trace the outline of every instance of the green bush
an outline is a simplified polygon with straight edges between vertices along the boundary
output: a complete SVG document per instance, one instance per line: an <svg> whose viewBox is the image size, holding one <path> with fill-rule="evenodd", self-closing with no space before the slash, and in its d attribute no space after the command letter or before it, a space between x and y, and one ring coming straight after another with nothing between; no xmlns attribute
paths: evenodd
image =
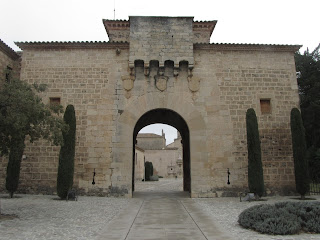
<svg viewBox="0 0 320 240"><path fill-rule="evenodd" d="M75 111L73 105L68 105L65 112L64 117L65 122L69 127L68 131L63 133L64 146L61 146L59 157L59 162L57 182L57 192L58 196L62 199L66 199L68 192L72 187L73 183L74 168L75 146L76 122Z"/></svg>
<svg viewBox="0 0 320 240"><path fill-rule="evenodd" d="M291 115L290 122L291 126L292 144L294 164L294 168L296 185L296 191L300 194L302 199L303 199L305 195L309 190L309 181L308 166L307 157L306 152L307 154L307 149L305 137L305 132L300 112L296 107L291 110Z"/></svg>
<svg viewBox="0 0 320 240"><path fill-rule="evenodd" d="M150 177L150 181L159 181L159 179L158 175L153 175Z"/></svg>
<svg viewBox="0 0 320 240"><path fill-rule="evenodd" d="M239 216L238 222L242 227L252 229L258 232L263 233L277 235L284 235L295 234L303 230L309 232L320 233L320 208L319 203L315 202L311 203L307 203L282 202L274 205L270 205L266 204L253 206L243 211Z"/></svg>
<svg viewBox="0 0 320 240"><path fill-rule="evenodd" d="M263 172L261 156L261 152L260 139L259 135L257 118L254 109L251 108L247 110L246 117L247 140L248 156L248 181L249 191L260 197L264 194L264 185Z"/></svg>

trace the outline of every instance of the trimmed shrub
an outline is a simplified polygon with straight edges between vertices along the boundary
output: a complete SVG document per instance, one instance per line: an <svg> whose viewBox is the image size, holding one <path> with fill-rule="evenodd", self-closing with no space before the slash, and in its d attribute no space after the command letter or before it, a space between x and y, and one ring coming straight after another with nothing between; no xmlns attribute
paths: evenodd
<svg viewBox="0 0 320 240"><path fill-rule="evenodd" d="M159 181L159 179L158 175L153 175L150 177L150 181Z"/></svg>
<svg viewBox="0 0 320 240"><path fill-rule="evenodd" d="M307 192L308 194L309 188L308 164L307 160L306 151L307 150L305 136L305 132L300 112L296 107L291 110L291 119L290 119L292 139L292 146L293 150L294 166L295 177L296 187L297 192L300 193L302 200Z"/></svg>
<svg viewBox="0 0 320 240"><path fill-rule="evenodd" d="M72 187L73 183L74 168L75 146L76 122L75 111L73 105L68 105L65 112L64 117L64 121L69 127L68 131L63 133L64 144L65 145L61 146L59 157L59 162L57 182L57 192L58 196L62 199L66 199L68 192Z"/></svg>
<svg viewBox="0 0 320 240"><path fill-rule="evenodd" d="M246 117L247 138L248 158L248 181L249 191L256 194L260 197L264 194L264 186L263 171L261 157L261 152L260 139L259 135L257 118L254 109L251 108L247 110Z"/></svg>
<svg viewBox="0 0 320 240"><path fill-rule="evenodd" d="M152 162L147 162L149 161L145 162L145 181L149 181L152 179L150 179L153 174L153 166Z"/></svg>
<svg viewBox="0 0 320 240"><path fill-rule="evenodd" d="M252 229L260 233L284 235L295 234L303 230L309 232L320 233L320 207L318 202L309 203L280 202L274 205L270 205L266 204L253 206L243 211L239 216L238 222L242 227Z"/></svg>
<svg viewBox="0 0 320 240"><path fill-rule="evenodd" d="M9 193L11 198L12 198L15 191L17 190L19 181L21 160L25 146L24 142L25 138L24 136L19 136L21 137L12 137L12 145L10 148L9 158L7 168L6 184L6 188Z"/></svg>

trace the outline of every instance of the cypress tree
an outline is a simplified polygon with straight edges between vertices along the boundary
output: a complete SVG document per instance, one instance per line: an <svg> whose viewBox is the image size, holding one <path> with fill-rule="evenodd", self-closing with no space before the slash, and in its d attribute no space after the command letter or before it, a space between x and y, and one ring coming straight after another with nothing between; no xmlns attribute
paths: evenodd
<svg viewBox="0 0 320 240"><path fill-rule="evenodd" d="M153 166L152 162L147 162L149 161L145 162L145 181L150 181L150 178L153 174Z"/></svg>
<svg viewBox="0 0 320 240"><path fill-rule="evenodd" d="M24 136L13 136L11 140L11 144L8 163L7 168L6 184L6 188L9 192L11 198L12 198L15 191L17 190L19 181L21 160L25 146L24 142L25 138Z"/></svg>
<svg viewBox="0 0 320 240"><path fill-rule="evenodd" d="M63 137L64 143L60 150L59 158L59 162L57 182L57 192L58 196L62 199L66 198L69 190L72 188L73 182L74 168L75 146L76 122L75 111L73 105L68 105L65 112L64 117L64 121L69 127L68 131L63 132Z"/></svg>
<svg viewBox="0 0 320 240"><path fill-rule="evenodd" d="M247 110L246 117L247 138L248 158L248 179L249 191L260 197L264 194L264 186L263 171L261 157L261 150L257 118L254 109L251 108Z"/></svg>
<svg viewBox="0 0 320 240"><path fill-rule="evenodd" d="M305 195L309 190L309 184L308 167L308 163L306 153L307 148L306 145L305 132L300 112L296 107L291 110L291 122L290 120L291 127L292 143L294 163L294 170L295 174L296 188L297 192L301 195L301 199L305 199Z"/></svg>

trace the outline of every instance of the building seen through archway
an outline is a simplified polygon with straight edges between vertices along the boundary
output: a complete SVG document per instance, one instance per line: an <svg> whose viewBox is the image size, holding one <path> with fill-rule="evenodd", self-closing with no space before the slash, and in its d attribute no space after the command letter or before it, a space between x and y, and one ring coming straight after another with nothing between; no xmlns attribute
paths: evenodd
<svg viewBox="0 0 320 240"><path fill-rule="evenodd" d="M176 129L171 127L167 125L159 124L153 124L148 126L150 128L145 128L140 131L137 136L135 148L134 165L135 170L133 176L135 183L141 181L145 181L145 162L151 162L153 166L153 176L152 180L163 179L179 179L183 178L183 159L181 137L180 133ZM151 132L152 128L155 129L158 126L163 126L170 127L170 135L175 134L174 139L170 138L163 129L160 135L154 133L154 130ZM150 130L143 130L148 129Z"/></svg>
<svg viewBox="0 0 320 240"><path fill-rule="evenodd" d="M161 178L183 178L183 191L190 191L191 184L190 171L190 160L189 137L189 131L186 123L180 115L173 111L168 109L155 109L144 114L138 121L135 127L133 137L133 151L132 188L134 192L136 181L140 181L145 179L144 170L144 163L148 161L153 163L154 174ZM178 137L170 144L166 145L166 141L164 132L160 135L152 133L139 133L140 130L146 126L156 123L161 123L170 125L174 127L178 130Z"/></svg>

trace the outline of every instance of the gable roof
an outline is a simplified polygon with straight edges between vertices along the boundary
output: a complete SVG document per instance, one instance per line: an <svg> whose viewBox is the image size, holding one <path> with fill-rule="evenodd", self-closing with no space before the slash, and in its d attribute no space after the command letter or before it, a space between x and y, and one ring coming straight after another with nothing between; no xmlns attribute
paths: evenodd
<svg viewBox="0 0 320 240"><path fill-rule="evenodd" d="M17 60L20 56L11 48L7 45L0 39L0 50L12 59L15 60Z"/></svg>

